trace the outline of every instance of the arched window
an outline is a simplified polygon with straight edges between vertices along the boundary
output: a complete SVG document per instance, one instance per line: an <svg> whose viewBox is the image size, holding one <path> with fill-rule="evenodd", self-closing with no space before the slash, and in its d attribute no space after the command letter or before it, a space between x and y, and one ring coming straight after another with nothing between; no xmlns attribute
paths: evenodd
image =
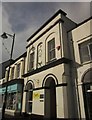
<svg viewBox="0 0 92 120"><path fill-rule="evenodd" d="M56 44L55 46L56 40L56 36L55 32L51 32L53 33L50 33L46 39L46 63L50 62L56 59L56 52L55 48Z"/></svg>
<svg viewBox="0 0 92 120"><path fill-rule="evenodd" d="M35 47L33 45L31 49L30 48L29 57L29 71L34 69L34 59L35 51Z"/></svg>
<svg viewBox="0 0 92 120"><path fill-rule="evenodd" d="M55 59L55 38L53 38L49 41L48 42L48 61L53 61L51 60Z"/></svg>
<svg viewBox="0 0 92 120"><path fill-rule="evenodd" d="M42 65L42 41L39 45L38 43L37 50L37 68L41 67Z"/></svg>
<svg viewBox="0 0 92 120"><path fill-rule="evenodd" d="M30 82L28 83L27 84L27 106L26 107L27 113L31 113L32 111L32 101L33 103L32 99L33 101L32 95L33 97L33 86L31 82Z"/></svg>
<svg viewBox="0 0 92 120"><path fill-rule="evenodd" d="M84 83L88 83L92 82L92 68L88 70L84 75L82 81Z"/></svg>

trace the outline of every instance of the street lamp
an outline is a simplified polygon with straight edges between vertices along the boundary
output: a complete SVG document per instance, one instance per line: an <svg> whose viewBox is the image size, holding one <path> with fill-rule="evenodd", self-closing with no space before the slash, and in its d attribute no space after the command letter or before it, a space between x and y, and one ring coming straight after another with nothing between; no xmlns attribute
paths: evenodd
<svg viewBox="0 0 92 120"><path fill-rule="evenodd" d="M10 58L9 69L8 70L6 82L8 82L10 70L10 66L12 62L12 57L14 45L15 37L15 33L12 35L4 32L1 36L3 39L7 39L8 37L8 36L12 38L13 42L12 40L12 45L11 49ZM2 120L4 120L5 116L5 111L7 98L7 91L8 85L6 83L6 87L4 101L2 111Z"/></svg>

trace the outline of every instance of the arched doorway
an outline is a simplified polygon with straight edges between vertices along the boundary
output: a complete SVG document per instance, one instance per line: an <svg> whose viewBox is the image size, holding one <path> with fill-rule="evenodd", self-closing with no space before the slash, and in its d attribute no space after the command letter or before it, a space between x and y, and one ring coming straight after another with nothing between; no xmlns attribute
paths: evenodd
<svg viewBox="0 0 92 120"><path fill-rule="evenodd" d="M33 86L31 82L28 82L26 86L27 86L27 94L26 99L27 97L26 102L27 102L26 107L26 111L27 113L31 113L32 111L32 104L33 100L32 102L33 90Z"/></svg>
<svg viewBox="0 0 92 120"><path fill-rule="evenodd" d="M52 77L50 77L46 79L45 86L46 87L45 92L45 97L44 110L44 115L46 116L43 116L47 119L54 119L52 120L56 119L56 94L55 81Z"/></svg>
<svg viewBox="0 0 92 120"><path fill-rule="evenodd" d="M82 80L83 84L83 90L84 104L86 116L87 119L90 120L92 119L92 69L89 69L84 75Z"/></svg>

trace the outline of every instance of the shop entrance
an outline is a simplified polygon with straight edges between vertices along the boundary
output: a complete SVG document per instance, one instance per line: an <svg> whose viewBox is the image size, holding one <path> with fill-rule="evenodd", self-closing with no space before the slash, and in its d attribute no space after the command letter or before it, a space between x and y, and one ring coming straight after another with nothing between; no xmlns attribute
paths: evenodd
<svg viewBox="0 0 92 120"><path fill-rule="evenodd" d="M46 86L45 93L45 102L44 105L45 103L44 110L45 118L47 119L51 119L55 120L56 118L56 93L55 82L53 78L51 77L47 78L47 79L45 83L45 88Z"/></svg>

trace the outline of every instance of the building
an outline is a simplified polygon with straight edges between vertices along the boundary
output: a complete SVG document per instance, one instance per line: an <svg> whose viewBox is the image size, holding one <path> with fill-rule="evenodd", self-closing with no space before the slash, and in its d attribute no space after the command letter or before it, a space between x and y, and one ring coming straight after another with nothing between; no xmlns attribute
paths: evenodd
<svg viewBox="0 0 92 120"><path fill-rule="evenodd" d="M7 88L7 93L6 106L5 113L6 115L10 115L13 116L18 114L18 116L21 112L22 108L22 100L23 94L24 80L22 76L24 74L25 70L25 65L26 53L27 52L23 53L20 57L15 60L14 61L10 66L10 70L8 83L7 81L8 71L9 67L6 68L5 76L5 80L4 83L1 84L1 88L0 88L2 95L2 101L4 102L5 93L6 91L6 86Z"/></svg>
<svg viewBox="0 0 92 120"><path fill-rule="evenodd" d="M41 118L42 119L43 117L47 119L48 118L49 119L54 118L52 119L61 118L75 118L78 116L76 102L76 93L75 88L72 83L73 83L74 79L72 79L72 74L71 70L72 64L72 58L70 54L70 49L72 45L70 41L67 36L68 36L67 32L73 29L78 25L72 21L68 18L66 17L66 13L61 10L60 10L57 12L40 28L30 37L28 38L27 43L27 53L26 72L23 76L24 77L25 85L25 91L23 97L23 112L25 112L25 111L29 114L31 114L36 117L37 116ZM74 105L76 106L74 108L73 104Z"/></svg>
<svg viewBox="0 0 92 120"><path fill-rule="evenodd" d="M90 18L86 20L80 24L74 29L69 33L69 36L73 43L74 49L75 62L76 74L77 72L76 76L77 94L78 92L77 96L79 100L78 109L79 109L80 117L82 118L86 118L90 120L92 119L92 106L91 108L92 104L92 32L91 28L92 24L92 17L90 17Z"/></svg>
<svg viewBox="0 0 92 120"><path fill-rule="evenodd" d="M88 119L92 119L92 92L92 75L91 77L92 69L92 34L91 27L92 17L79 24L77 24L68 18L66 12L59 10L45 23L31 36L27 39L27 43L26 52L18 58L15 61L11 66L9 81L2 84L3 88L4 90L7 83L8 87L8 96L7 100L6 113L13 116L19 113L20 114L26 113L27 114L35 119L40 118L40 120L45 119L53 119L72 118L70 119L77 118L81 119L83 118ZM7 66L5 78L7 78L7 72L8 68Z"/></svg>
<svg viewBox="0 0 92 120"><path fill-rule="evenodd" d="M5 74L6 68L7 67L9 66L10 60L8 60L0 64L0 79L1 79L5 78ZM14 61L13 59L11 63L15 62Z"/></svg>
<svg viewBox="0 0 92 120"><path fill-rule="evenodd" d="M0 109L2 106L2 85L5 81L5 75L6 67L8 67L10 63L10 60L8 60L0 64ZM15 60L11 60L11 63L15 62L13 61Z"/></svg>

